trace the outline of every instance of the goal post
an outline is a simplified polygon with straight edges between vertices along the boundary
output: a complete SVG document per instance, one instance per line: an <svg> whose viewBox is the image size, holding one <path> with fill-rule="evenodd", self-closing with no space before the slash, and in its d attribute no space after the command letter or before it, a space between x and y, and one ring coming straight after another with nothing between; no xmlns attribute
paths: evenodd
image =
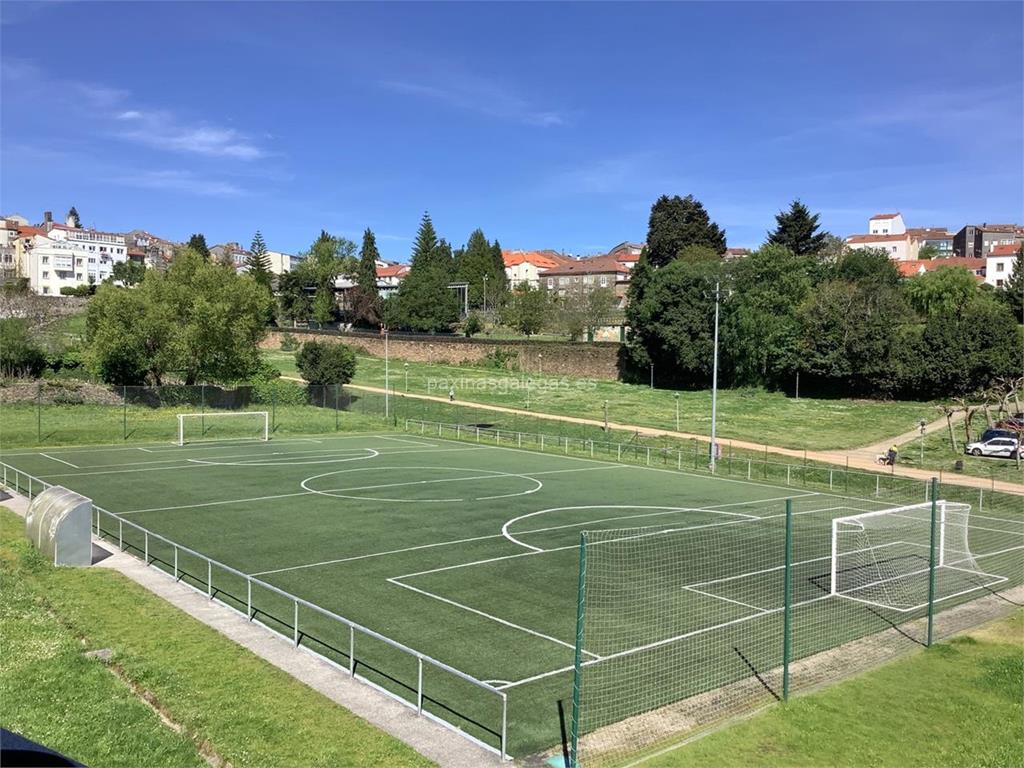
<svg viewBox="0 0 1024 768"><path fill-rule="evenodd" d="M269 411L227 411L225 412L181 413L177 414L178 427L177 438L177 445L182 446L188 442L188 425L198 424L200 439L207 435L207 421L212 419L216 422L222 419L228 419L233 426L227 433L218 433L214 438L221 440L241 440L248 439L269 441Z"/></svg>
<svg viewBox="0 0 1024 768"><path fill-rule="evenodd" d="M831 535L830 595L900 612L916 611L927 607L931 598L936 602L985 588L1006 579L982 571L970 547L970 505L942 500L938 500L931 502L861 513L832 519Z"/></svg>

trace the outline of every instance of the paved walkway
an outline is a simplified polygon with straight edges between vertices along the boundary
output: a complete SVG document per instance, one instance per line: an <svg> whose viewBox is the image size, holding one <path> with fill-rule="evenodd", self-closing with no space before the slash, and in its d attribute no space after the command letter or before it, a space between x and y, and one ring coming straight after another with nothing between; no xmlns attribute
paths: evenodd
<svg viewBox="0 0 1024 768"><path fill-rule="evenodd" d="M454 768L474 768L478 766L501 765L497 755L477 746L451 730L417 715L414 711L357 680L308 651L298 649L279 635L260 625L246 620L244 616L174 580L158 569L146 566L142 561L93 537L94 565L116 570L189 615L217 631L368 722L407 744L421 754L442 766ZM2 504L23 517L27 513L28 500L19 495L13 495ZM97 562L96 554L101 548L110 555Z"/></svg>
<svg viewBox="0 0 1024 768"><path fill-rule="evenodd" d="M875 459L895 442L907 442L919 434L915 431L873 445L847 451L813 451L787 448L734 439L720 439L720 442L737 448L799 459L828 463L838 466L874 472L885 471L895 475L924 480L937 476L945 483L1024 495L1024 484L988 479L974 476L901 466L881 468ZM548 420L604 427L603 420L558 415L466 401L456 401L456 405L482 410L534 417ZM608 428L635 432L642 435L661 436L708 441L708 436L704 435L608 421ZM447 397L417 394L392 393L392 397L400 397L446 403L450 402ZM347 388L383 394L384 388L349 384ZM946 427L945 417L926 426L926 432ZM282 378L294 381L304 381L298 377L283 376Z"/></svg>

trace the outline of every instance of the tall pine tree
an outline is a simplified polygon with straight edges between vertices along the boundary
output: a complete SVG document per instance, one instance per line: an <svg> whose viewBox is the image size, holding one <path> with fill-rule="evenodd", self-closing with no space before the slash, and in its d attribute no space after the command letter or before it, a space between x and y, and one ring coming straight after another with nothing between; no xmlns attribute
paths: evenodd
<svg viewBox="0 0 1024 768"><path fill-rule="evenodd" d="M443 240L439 240L429 215L425 212L414 243L409 273L402 282L396 298L395 316L386 317L386 322L399 325L413 330L430 332L448 330L458 319L458 303L454 291L447 287L454 277L454 261L450 245Z"/></svg>
<svg viewBox="0 0 1024 768"><path fill-rule="evenodd" d="M705 246L719 255L724 254L726 249L725 231L712 221L701 203L691 195L684 197L662 195L653 205L650 213L647 243L647 258L650 265L656 268L664 266L676 259L684 248L691 246Z"/></svg>
<svg viewBox="0 0 1024 768"><path fill-rule="evenodd" d="M250 252L246 257L245 262L248 274L259 284L263 286L268 290L272 289L273 275L270 266L270 261L267 255L267 249L261 232L257 230L251 243Z"/></svg>
<svg viewBox="0 0 1024 768"><path fill-rule="evenodd" d="M502 262L500 268L496 262L494 248L487 240L482 230L477 229L470 236L466 246L456 254L456 276L459 281L468 283L469 301L470 308L480 308L486 306L492 309L499 305L496 299L504 293L504 267Z"/></svg>
<svg viewBox="0 0 1024 768"><path fill-rule="evenodd" d="M79 214L75 206L72 206L68 213L67 218L71 225L75 228L81 229L82 227Z"/></svg>
<svg viewBox="0 0 1024 768"><path fill-rule="evenodd" d="M210 261L210 252L205 237L202 233L195 233L190 238L187 244L188 248L189 248L196 252L206 261Z"/></svg>
<svg viewBox="0 0 1024 768"><path fill-rule="evenodd" d="M768 233L768 243L785 247L797 256L813 255L821 251L825 245L827 233L818 231L819 214L812 214L806 206L798 200L794 200L789 210L776 214L777 225L774 231Z"/></svg>
<svg viewBox="0 0 1024 768"><path fill-rule="evenodd" d="M357 325L371 327L379 325L382 319L381 310L381 300L377 283L376 263L381 258L376 245L375 236L371 229L367 228L364 233L356 274L356 284L352 290L352 314Z"/></svg>

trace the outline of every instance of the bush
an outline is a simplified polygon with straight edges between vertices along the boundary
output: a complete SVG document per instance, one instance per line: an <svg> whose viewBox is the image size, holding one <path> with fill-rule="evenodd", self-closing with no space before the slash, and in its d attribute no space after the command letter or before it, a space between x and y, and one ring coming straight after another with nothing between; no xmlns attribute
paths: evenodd
<svg viewBox="0 0 1024 768"><path fill-rule="evenodd" d="M509 348L498 347L487 353L481 361L483 366L500 370L516 370L519 354L517 350Z"/></svg>
<svg viewBox="0 0 1024 768"><path fill-rule="evenodd" d="M255 380L252 385L252 403L286 405L308 405L308 399L305 387L296 382L284 380L277 378Z"/></svg>
<svg viewBox="0 0 1024 768"><path fill-rule="evenodd" d="M96 288L94 284L83 284L85 285L73 286L62 286L59 293L63 296L70 296L87 297L95 294Z"/></svg>
<svg viewBox="0 0 1024 768"><path fill-rule="evenodd" d="M296 364L301 375L310 384L316 385L329 384L348 384L354 376L356 365L356 359L354 351L345 344L306 341L296 353Z"/></svg>
<svg viewBox="0 0 1024 768"><path fill-rule="evenodd" d="M474 335L484 330L484 324L479 315L475 313L471 313L466 319L463 326L463 332L465 337L470 338Z"/></svg>
<svg viewBox="0 0 1024 768"><path fill-rule="evenodd" d="M280 338L280 349L283 351L294 351L298 348L299 343L294 335L290 333L283 333Z"/></svg>
<svg viewBox="0 0 1024 768"><path fill-rule="evenodd" d="M34 378L38 377L46 366L46 357L43 351L31 336L27 321L18 318L0 319L0 376L21 376Z"/></svg>

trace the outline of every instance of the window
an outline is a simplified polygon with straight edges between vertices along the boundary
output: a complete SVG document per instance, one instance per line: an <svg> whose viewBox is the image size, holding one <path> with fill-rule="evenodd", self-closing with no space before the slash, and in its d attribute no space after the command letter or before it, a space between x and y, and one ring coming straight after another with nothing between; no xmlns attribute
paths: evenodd
<svg viewBox="0 0 1024 768"><path fill-rule="evenodd" d="M1002 279L997 279L995 283L997 288L1003 286L1004 282Z"/></svg>
<svg viewBox="0 0 1024 768"><path fill-rule="evenodd" d="M88 263L93 264L97 263L96 262L96 260L94 257L90 257L88 260Z"/></svg>
<svg viewBox="0 0 1024 768"><path fill-rule="evenodd" d="M77 258L76 261L76 266L81 266L83 263L83 259L81 258Z"/></svg>
<svg viewBox="0 0 1024 768"><path fill-rule="evenodd" d="M547 279L547 287L549 288L553 288L554 286L554 278L550 277L548 278Z"/></svg>
<svg viewBox="0 0 1024 768"><path fill-rule="evenodd" d="M42 273L42 277L43 279L47 279L49 276L49 272L47 271L43 271Z"/></svg>
<svg viewBox="0 0 1024 768"><path fill-rule="evenodd" d="M578 275L573 277L573 282L578 284L580 282L580 278Z"/></svg>
<svg viewBox="0 0 1024 768"><path fill-rule="evenodd" d="M600 285L603 289L604 288L608 286L608 276L606 275L601 275L600 278Z"/></svg>
<svg viewBox="0 0 1024 768"><path fill-rule="evenodd" d="M891 251L894 253L898 252L897 251L897 246L892 246Z"/></svg>
<svg viewBox="0 0 1024 768"><path fill-rule="evenodd" d="M45 286L42 288L42 292L44 295L49 294L49 288Z"/></svg>
<svg viewBox="0 0 1024 768"><path fill-rule="evenodd" d="M49 263L49 259L48 256L43 256L41 260L43 264L47 264Z"/></svg>
<svg viewBox="0 0 1024 768"><path fill-rule="evenodd" d="M997 262L996 265L996 270L997 272L1001 272L1005 271L1005 263L1001 262Z"/></svg>
<svg viewBox="0 0 1024 768"><path fill-rule="evenodd" d="M558 281L560 286L562 286L567 285L569 281L568 277L559 277Z"/></svg>
<svg viewBox="0 0 1024 768"><path fill-rule="evenodd" d="M592 275L585 275L583 279L583 283L590 284L594 282L594 276Z"/></svg>
<svg viewBox="0 0 1024 768"><path fill-rule="evenodd" d="M81 281L83 279L82 277L82 273L76 273L75 278L77 281Z"/></svg>

